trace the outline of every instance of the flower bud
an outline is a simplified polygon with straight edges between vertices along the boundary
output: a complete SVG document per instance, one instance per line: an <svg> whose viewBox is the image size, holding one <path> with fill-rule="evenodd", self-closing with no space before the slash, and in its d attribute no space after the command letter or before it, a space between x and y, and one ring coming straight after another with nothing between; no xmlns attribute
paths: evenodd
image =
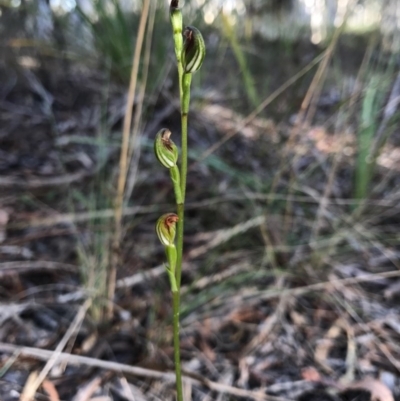
<svg viewBox="0 0 400 401"><path fill-rule="evenodd" d="M166 247L174 246L174 243L176 231L176 223L179 219L177 215L173 213L168 213L163 215L157 220L156 227L156 231L158 236L161 243Z"/></svg>
<svg viewBox="0 0 400 401"><path fill-rule="evenodd" d="M161 164L165 167L169 169L176 166L178 158L178 148L170 138L171 134L171 131L163 127L157 134L154 143L154 151L157 158Z"/></svg>
<svg viewBox="0 0 400 401"><path fill-rule="evenodd" d="M197 71L201 66L203 62L206 53L204 40L199 30L192 26L187 26L184 31L185 40L184 45L182 56L182 62L185 73L192 73Z"/></svg>

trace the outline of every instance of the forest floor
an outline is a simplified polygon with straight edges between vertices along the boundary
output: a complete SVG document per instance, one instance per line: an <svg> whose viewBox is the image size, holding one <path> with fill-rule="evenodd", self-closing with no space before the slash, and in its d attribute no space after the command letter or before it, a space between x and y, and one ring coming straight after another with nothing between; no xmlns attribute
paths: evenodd
<svg viewBox="0 0 400 401"><path fill-rule="evenodd" d="M355 159L357 142L355 124L332 129L338 102L327 94L318 98L315 122L301 125L291 118L277 120L264 111L250 117L231 108L224 92L219 87L196 94L190 116L190 168L188 180L181 322L181 347L183 364L185 401L196 400L319 400L366 400L385 401L400 400L400 140L396 131L382 149L376 164L368 198L360 201L353 198ZM136 145L128 183L132 191L124 212L124 229L113 319L105 323L97 320L105 301L96 292L109 260L114 213L112 208L127 87L110 82L98 71L49 60L27 68L25 60L1 66L0 97L0 401L13 401L25 396L39 383L35 400L125 400L174 400L171 298L163 263L164 254L154 232L154 223L162 212L173 211L173 194L168 177L154 159L151 140L160 128L167 127L177 133L179 117L175 93L166 85L147 101L147 113ZM213 145L213 154L204 154Z"/></svg>

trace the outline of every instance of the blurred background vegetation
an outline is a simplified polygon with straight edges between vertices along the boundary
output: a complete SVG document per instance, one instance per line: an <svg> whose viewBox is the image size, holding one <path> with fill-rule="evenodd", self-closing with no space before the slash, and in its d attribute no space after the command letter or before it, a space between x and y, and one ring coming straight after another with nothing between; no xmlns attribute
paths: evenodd
<svg viewBox="0 0 400 401"><path fill-rule="evenodd" d="M361 272L378 273L399 268L400 132L398 128L400 89L400 3L396 0L181 0L185 24L198 27L206 40L207 54L203 67L194 77L192 106L189 131L190 145L187 233L185 249L183 329L208 315L228 314L225 308L246 305L272 288L289 289L323 281L330 277L353 277ZM152 141L157 131L164 126L170 128L179 144L178 89L167 0L151 0L137 76L129 150L129 158L115 296L107 294L107 271L112 263L115 197L123 119L143 4L135 0L0 0L0 164L1 208L10 222L0 246L7 260L54 261L76 265L79 271L50 273L42 266L24 273L21 285L11 280L2 284L4 300L36 288L42 299L60 299L74 291L76 301L89 294L95 298L91 316L96 323L104 320L104 309L109 302L138 319L149 332L148 338L157 344L170 341L150 328L169 324L164 298L168 285L161 266L163 255L152 226L162 211L169 211L174 199L168 180L152 155ZM346 310L346 305L331 297L332 309Z"/></svg>

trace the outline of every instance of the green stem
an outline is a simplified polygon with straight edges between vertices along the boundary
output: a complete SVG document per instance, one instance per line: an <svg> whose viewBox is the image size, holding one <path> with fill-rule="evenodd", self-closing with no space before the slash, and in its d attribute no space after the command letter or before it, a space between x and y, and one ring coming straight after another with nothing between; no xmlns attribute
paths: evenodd
<svg viewBox="0 0 400 401"><path fill-rule="evenodd" d="M182 378L181 370L180 347L179 331L180 327L179 317L180 313L179 311L180 307L180 295L179 290L175 292L172 292L173 300L173 329L174 351L174 356L176 379L177 401L183 401Z"/></svg>
<svg viewBox="0 0 400 401"><path fill-rule="evenodd" d="M168 263L168 267L171 272L175 275L177 259L177 251L175 245L169 245L165 247L166 254Z"/></svg>
<svg viewBox="0 0 400 401"><path fill-rule="evenodd" d="M183 245L184 221L184 203L177 203L177 211L179 219L177 225L177 256L174 282L175 280L176 292L172 287L173 307L173 328L174 350L174 355L176 379L177 401L183 401L182 380L180 353L180 346L179 331L180 325L179 321L180 307L180 298L181 276L182 267ZM171 283L173 281L171 277Z"/></svg>
<svg viewBox="0 0 400 401"><path fill-rule="evenodd" d="M169 245L165 247L165 249L168 263L168 267L166 269L169 276L171 287L171 291L174 292L178 291L175 274L177 261L177 251L175 245Z"/></svg>
<svg viewBox="0 0 400 401"><path fill-rule="evenodd" d="M176 377L177 401L183 401L182 386L180 358L179 327L180 290L181 284L181 278L183 255L184 218L184 206L186 189L187 167L187 126L190 96L191 74L183 74L182 64L178 62L178 69L180 77L181 122L181 126L182 140L181 138L182 153L180 177L180 197L176 196L178 220L177 233L177 260L175 274L177 288L177 292L173 292L174 334L174 349Z"/></svg>
<svg viewBox="0 0 400 401"><path fill-rule="evenodd" d="M179 87L181 111L181 163L180 172L175 169L170 170L172 180L174 184L174 188L177 207L178 220L177 229L177 256L175 272L176 291L172 290L173 300L173 325L174 347L174 354L176 378L177 401L183 401L180 353L179 328L180 292L183 255L184 217L184 209L186 189L187 175L188 142L187 138L188 134L188 117L190 97L191 73L184 73L184 70L181 57L182 51L181 21L177 18L181 15L176 10L172 10L172 23L174 31L175 50L176 54L178 71Z"/></svg>
<svg viewBox="0 0 400 401"><path fill-rule="evenodd" d="M182 108L183 90L182 84L183 80L184 71L183 70L183 66L181 60L179 59L178 61L177 59L178 71L179 86L180 94L181 108Z"/></svg>
<svg viewBox="0 0 400 401"><path fill-rule="evenodd" d="M174 352L176 379L177 401L183 401L181 370L180 353L179 330L180 289L181 285L181 278L183 254L184 220L184 207L186 188L187 166L187 125L190 97L191 74L184 74L180 80L181 84L180 88L181 96L181 111L182 153L180 177L180 194L178 195L179 191L175 190L177 207L178 220L177 231L177 260L175 274L177 292L172 292L173 298L173 320L174 342ZM180 71L181 64L178 62L178 71Z"/></svg>
<svg viewBox="0 0 400 401"><path fill-rule="evenodd" d="M167 266L166 269L170 282L171 288L171 290L173 293L178 291L176 283L176 280L174 272L172 272Z"/></svg>
<svg viewBox="0 0 400 401"><path fill-rule="evenodd" d="M184 74L183 76L182 83L183 95L181 99L181 130L182 136L181 143L182 151L180 179L182 203L177 200L177 212L179 219L177 229L177 262L175 275L178 291L180 290L183 253L184 222L184 210L186 189L187 171L187 156L188 152L187 130L188 115L190 98L190 87L192 74Z"/></svg>
<svg viewBox="0 0 400 401"><path fill-rule="evenodd" d="M177 62L178 72L179 83L180 95L180 99L182 99L182 82L183 72L182 57L183 41L182 34L183 34L181 25L183 21L175 21L171 19L173 31L174 47ZM173 12L176 12L181 13L177 10Z"/></svg>
<svg viewBox="0 0 400 401"><path fill-rule="evenodd" d="M182 263L183 255L183 248L184 226L184 204L177 204L177 213L179 219L177 225L177 260L175 274L178 290L180 290L181 282Z"/></svg>
<svg viewBox="0 0 400 401"><path fill-rule="evenodd" d="M182 87L183 95L181 99L181 132L182 136L181 143L182 148L181 171L181 191L184 204L185 200L186 188L187 174L187 166L188 146L187 135L188 137L188 132L187 128L188 124L188 116L190 100L190 87L191 83L192 75L191 73L184 73L182 80Z"/></svg>
<svg viewBox="0 0 400 401"><path fill-rule="evenodd" d="M172 182L173 182L174 191L175 195L176 203L179 204L183 203L183 201L180 183L180 176L179 167L175 166L169 169Z"/></svg>

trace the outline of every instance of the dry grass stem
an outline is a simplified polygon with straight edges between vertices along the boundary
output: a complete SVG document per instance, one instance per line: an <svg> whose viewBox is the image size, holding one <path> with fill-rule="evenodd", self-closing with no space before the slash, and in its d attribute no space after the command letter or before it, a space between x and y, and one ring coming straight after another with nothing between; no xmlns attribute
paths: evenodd
<svg viewBox="0 0 400 401"><path fill-rule="evenodd" d="M144 37L149 10L150 0L144 1L139 25L133 60L125 114L123 125L122 140L119 165L119 170L117 190L116 194L114 207L115 211L115 220L112 247L111 258L108 275L108 298L110 301L106 313L106 318L111 319L113 314L113 299L115 291L116 277L116 273L120 260L120 244L122 240L122 221L125 187L128 171L128 153L129 149L132 114L140 62L140 58Z"/></svg>
<svg viewBox="0 0 400 401"><path fill-rule="evenodd" d="M156 10L156 4L152 3L149 13L149 17L146 36L145 51L143 61L143 75L139 89L138 100L136 106L132 131L128 155L128 161L130 165L127 181L127 185L124 196L125 200L127 200L131 197L134 186L136 180L137 168L140 156L140 135L139 135L146 89L149 69L150 61L152 40Z"/></svg>
<svg viewBox="0 0 400 401"><path fill-rule="evenodd" d="M296 190L309 194L309 196L304 196L288 195L275 193L271 194L257 193L247 193L244 195L229 195L222 197L215 197L196 202L188 202L185 208L189 210L211 207L221 203L225 203L250 200L269 201L289 201L302 203L319 204L323 199L316 191L310 192L304 186L301 188L296 186ZM60 224L74 224L81 223L96 219L109 219L114 217L114 209L105 209L96 211L88 212L58 214L54 216L40 218L36 217L22 221L8 224L8 228L19 229L41 227L51 227ZM168 210L168 205L149 205L147 206L141 206L127 207L123 209L123 216L131 216L166 211ZM365 202L366 205L392 208L394 213L400 210L400 192L394 192L385 199L379 200L372 199ZM326 205L334 205L343 206L356 205L360 200L349 198L324 199Z"/></svg>
<svg viewBox="0 0 400 401"><path fill-rule="evenodd" d="M78 267L74 265L59 262L47 261L12 261L0 263L0 279L11 273L14 274L17 272L19 273L24 272L30 272L34 270L38 271L45 270L52 270L73 271L77 271Z"/></svg>
<svg viewBox="0 0 400 401"><path fill-rule="evenodd" d="M61 362L66 362L75 365L84 365L113 371L121 373L131 374L136 376L162 380L172 382L176 379L174 373L170 372L164 372L113 362L106 361L93 358L69 354L60 352L57 356L57 360ZM183 374L183 380L188 381L193 385L202 385L216 392L244 398L248 398L257 401L290 401L289 399L267 395L264 391L252 391L238 388L225 384L218 383L210 380L193 375ZM19 352L21 356L35 358L40 360L49 361L53 357L54 352L38 348L17 346L12 344L0 343L0 350L9 353Z"/></svg>
<svg viewBox="0 0 400 401"><path fill-rule="evenodd" d="M64 349L70 339L78 329L82 322L89 307L91 306L92 300L88 298L80 308L77 314L66 332L54 351L51 351L49 358L46 358L47 362L39 374L30 385L26 393L24 393L24 397L21 397L21 401L31 401L34 397L37 390L44 380L57 361L61 361L62 350Z"/></svg>
<svg viewBox="0 0 400 401"><path fill-rule="evenodd" d="M188 252L188 257L194 259L201 255L205 253L209 250L218 246L228 241L232 238L247 231L252 228L257 227L264 223L266 220L266 216L258 216L248 220L246 222L240 223L230 228L218 230L215 234L213 239L206 244L198 247Z"/></svg>
<svg viewBox="0 0 400 401"><path fill-rule="evenodd" d="M28 189L32 190L44 188L49 187L68 186L89 176L93 176L96 171L92 170L83 169L77 172L53 177L31 177L27 179L16 177L9 176L9 177L4 176L0 178L0 187L9 188L15 188L27 190Z"/></svg>

